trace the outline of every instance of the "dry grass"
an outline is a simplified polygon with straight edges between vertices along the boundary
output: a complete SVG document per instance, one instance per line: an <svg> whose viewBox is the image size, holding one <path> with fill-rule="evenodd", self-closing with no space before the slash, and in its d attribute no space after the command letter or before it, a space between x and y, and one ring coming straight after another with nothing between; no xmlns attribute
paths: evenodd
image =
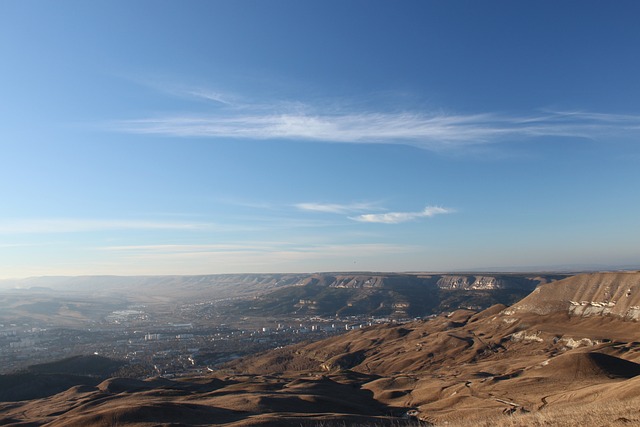
<svg viewBox="0 0 640 427"><path fill-rule="evenodd" d="M373 423L354 423L343 421L323 421L316 423L314 423L312 427L425 427L426 424L418 421L406 420L391 420L385 423L381 422Z"/></svg>
<svg viewBox="0 0 640 427"><path fill-rule="evenodd" d="M443 422L432 424L436 427L551 427L559 426L566 427L595 427L640 426L640 398L622 401L601 402L579 405L568 405L560 407L551 407L537 412L498 416L482 419L471 419L447 422ZM353 424L338 421L322 422L317 423L314 427L368 427L399 426L424 427L431 424L417 421L398 420L387 424L378 423L370 424L363 423Z"/></svg>
<svg viewBox="0 0 640 427"><path fill-rule="evenodd" d="M592 426L596 427L615 426L640 426L640 397L632 400L599 402L579 405L572 405L549 407L542 410L530 413L516 414L509 416L498 416L481 420L463 420L455 422L436 424L437 426L458 427L518 427L522 426L533 427L547 427L552 426L575 427Z"/></svg>

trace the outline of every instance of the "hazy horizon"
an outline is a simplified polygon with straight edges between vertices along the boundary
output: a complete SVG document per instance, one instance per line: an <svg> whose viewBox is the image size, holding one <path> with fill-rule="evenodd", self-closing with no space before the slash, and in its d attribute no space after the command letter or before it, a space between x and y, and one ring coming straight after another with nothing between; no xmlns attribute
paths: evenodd
<svg viewBox="0 0 640 427"><path fill-rule="evenodd" d="M380 270L345 270L323 271L277 271L265 272L261 271L251 272L210 273L190 274L143 274L137 275L115 274L59 275L51 275L16 277L0 277L0 284L13 282L28 281L34 279L54 279L104 277L123 278L166 277L189 277L212 276L237 276L248 275L257 276L280 275L324 275L328 274L345 275L397 275L444 274L453 275L496 274L500 275L541 274L568 274L566 275L603 272L637 272L640 268L636 265L554 265L550 266L519 266L508 268L495 267L467 268L452 270L412 270L402 271Z"/></svg>
<svg viewBox="0 0 640 427"><path fill-rule="evenodd" d="M0 171L0 279L45 276L112 275L180 275L336 271L475 271L495 269L522 271L523 266L640 266L640 198L635 195L640 184L640 111L638 2L624 1L604 5L598 2L427 2L335 1L313 2L192 1L24 2L11 0L0 3L0 47L5 65L0 71L2 167Z"/></svg>

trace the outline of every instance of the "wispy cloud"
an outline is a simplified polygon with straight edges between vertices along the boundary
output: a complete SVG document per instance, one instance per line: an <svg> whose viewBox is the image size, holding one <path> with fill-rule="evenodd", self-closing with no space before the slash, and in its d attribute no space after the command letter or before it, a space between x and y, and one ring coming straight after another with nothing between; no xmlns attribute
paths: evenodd
<svg viewBox="0 0 640 427"><path fill-rule="evenodd" d="M3 243L1 244L0 245L0 249L5 249L9 248L10 249L26 247L31 247L49 245L51 244L49 243Z"/></svg>
<svg viewBox="0 0 640 427"><path fill-rule="evenodd" d="M230 244L232 243L210 244L166 244L144 245L131 245L109 246L100 248L101 250L113 252L127 252L150 253L171 253L175 254L180 253L222 252L250 251L259 251L266 250L275 246L280 246L284 244L282 243L258 242L260 243Z"/></svg>
<svg viewBox="0 0 640 427"><path fill-rule="evenodd" d="M209 101L213 101L217 103L223 104L227 106L232 106L236 104L236 100L233 99L233 97L223 93L209 90L201 89L184 90L184 94Z"/></svg>
<svg viewBox="0 0 640 427"><path fill-rule="evenodd" d="M361 222L375 223L394 224L406 222L420 218L431 217L435 215L442 214L453 213L452 209L434 206L427 206L424 210L417 212L393 212L374 214L364 214L353 217L350 217L350 219Z"/></svg>
<svg viewBox="0 0 640 427"><path fill-rule="evenodd" d="M305 211L340 214L346 214L374 209L376 209L375 205L371 203L362 203L342 204L322 203L308 202L306 203L301 203L295 204L295 207L301 210Z"/></svg>
<svg viewBox="0 0 640 427"><path fill-rule="evenodd" d="M304 260L317 260L321 258L337 258L368 257L415 252L416 246L378 243L329 244L317 244L299 245L281 242L256 242L243 244L165 245L144 245L116 246L100 248L102 250L120 254L129 259L139 259L160 261L199 260L211 260L217 263L229 263L241 265L263 265L289 263Z"/></svg>
<svg viewBox="0 0 640 427"><path fill-rule="evenodd" d="M379 223L394 224L411 221L420 218L431 217L435 215L451 213L455 210L436 206L427 206L422 211L416 212L393 212L371 213L364 213L354 216L348 216L349 219L360 222ZM339 214L351 214L375 210L385 210L380 207L371 203L361 203L343 204L321 203L310 202L308 203L299 203L295 205L298 209L306 211L315 212Z"/></svg>
<svg viewBox="0 0 640 427"><path fill-rule="evenodd" d="M95 231L118 230L190 230L194 231L208 229L215 227L211 223L182 222L146 221L138 220L104 220L82 219L26 219L24 220L0 220L0 234L50 233L66 233Z"/></svg>
<svg viewBox="0 0 640 427"><path fill-rule="evenodd" d="M188 114L115 122L116 130L132 133L187 137L229 138L258 140L279 139L353 143L387 143L406 144L428 149L442 149L479 144L495 143L506 140L547 136L597 138L605 136L617 136L634 133L640 130L640 115L623 115L574 111L545 111L530 115L509 115L496 113L464 114L432 113L420 111L396 112L392 113L380 112L320 110L311 106L298 103L283 103L267 108L228 108L209 115ZM225 103L225 98L216 93L197 92L198 96Z"/></svg>

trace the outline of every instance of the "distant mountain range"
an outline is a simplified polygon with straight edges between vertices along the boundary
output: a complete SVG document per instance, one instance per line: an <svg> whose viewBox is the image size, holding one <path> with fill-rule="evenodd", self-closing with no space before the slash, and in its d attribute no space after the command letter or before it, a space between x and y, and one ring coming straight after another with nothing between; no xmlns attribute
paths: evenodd
<svg viewBox="0 0 640 427"><path fill-rule="evenodd" d="M637 314L640 310L640 272L584 274L538 285L532 293L510 307L498 304L482 311L458 310L427 319L370 326L320 341L283 347L230 362L221 370L197 377L133 379L122 378L86 377L73 388L69 382L74 378L64 377L59 383L39 384L37 377L25 377L35 394L20 401L0 402L0 423L11 425L33 425L70 426L103 425L136 426L178 423L185 426L224 425L231 427L263 426L424 425L462 427L481 425L502 427L520 425L576 426L593 425L640 425L640 346ZM403 289L413 283L404 276L356 274L352 275L308 275L306 281L264 294L308 287L329 290ZM439 291L475 292L506 286L503 277L438 275L426 277L414 276L417 287L430 283ZM108 360L66 360L33 368L33 373L66 374L74 363L100 375L113 368ZM535 279L517 275L516 284Z"/></svg>
<svg viewBox="0 0 640 427"><path fill-rule="evenodd" d="M497 303L508 305L524 297L541 284L565 278L567 274L505 274L468 273L448 274L409 273L377 273L356 272L350 273L209 275L195 276L142 276L136 277L112 276L48 277L1 281L0 286L14 298L40 295L38 302L7 304L7 308L20 308L25 316L54 314L63 306L69 309L68 301L82 300L70 307L81 312L78 318L84 317L97 308L89 301L99 299L111 310L130 303L165 304L230 300L223 308L229 315L276 316L313 315L326 316L368 316L419 317L462 308L482 309Z"/></svg>
<svg viewBox="0 0 640 427"><path fill-rule="evenodd" d="M322 273L310 275L291 285L260 294L250 300L238 301L236 305L239 312L261 315L283 315L360 316L389 316L403 318L429 315L461 308L482 309L498 303L509 305L527 295L540 284L561 279L568 276L559 274L532 275L512 274L480 275L420 274L381 274L369 273L335 274Z"/></svg>

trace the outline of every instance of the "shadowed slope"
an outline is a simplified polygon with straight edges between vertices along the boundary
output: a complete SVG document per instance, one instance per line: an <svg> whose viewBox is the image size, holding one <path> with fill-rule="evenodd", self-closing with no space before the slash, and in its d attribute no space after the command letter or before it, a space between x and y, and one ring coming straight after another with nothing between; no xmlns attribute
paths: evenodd
<svg viewBox="0 0 640 427"><path fill-rule="evenodd" d="M524 410L531 411L546 407L548 403L559 404L564 400L576 403L590 401L592 394L585 391L600 387L610 391L618 386L630 392L616 395L618 399L637 398L639 391L635 384L640 367L636 362L640 357L638 323L627 316L613 314L582 316L568 312L573 297L597 298L601 295L616 295L625 287L624 298L631 291L630 299L640 278L640 273L612 273L581 276L541 286L541 291L517 304L515 309L495 306L477 314L463 310L439 316L426 322L420 321L399 325L383 325L360 330L312 344L300 345L236 362L232 366L243 371L260 372L277 359L280 371L295 371L299 369L335 372L346 369L375 375L380 378L363 384L363 388L371 390L377 400L395 407L417 408L423 419L438 422L453 422L462 417L475 417ZM569 390L585 390L584 396Z"/></svg>
<svg viewBox="0 0 640 427"><path fill-rule="evenodd" d="M34 399L54 395L75 386L94 386L115 373L118 369L127 363L95 355L90 356L76 356L54 362L29 366L28 368L21 372L5 375L0 375L0 401L14 401Z"/></svg>
<svg viewBox="0 0 640 427"><path fill-rule="evenodd" d="M24 402L0 404L0 412L7 422L29 422L35 425L126 425L147 426L160 424L249 426L254 425L317 425L323 421L364 422L381 425L408 411L413 417L436 424L481 423L483 419L502 420L505 414L526 418L526 414L562 413L575 406L595 408L603 400L632 405L640 400L640 342L637 321L625 314L634 307L635 283L640 283L640 273L612 273L581 276L541 286L539 291L512 307L494 306L479 313L462 309L424 321L373 326L314 343L289 346L229 363L225 372L202 378L188 378L177 381L160 378L145 380L111 379L91 387L77 387L48 398ZM584 305L598 308L605 296L623 311L584 314L570 311L575 302L570 298L592 298ZM562 425L564 420L557 420L543 425Z"/></svg>
<svg viewBox="0 0 640 427"><path fill-rule="evenodd" d="M582 352L580 353L568 353L557 356L544 363L542 367L532 372L537 376L547 376L556 379L560 378L579 379L593 377L603 377L629 379L634 377L640 375L640 364L606 354L595 352Z"/></svg>

